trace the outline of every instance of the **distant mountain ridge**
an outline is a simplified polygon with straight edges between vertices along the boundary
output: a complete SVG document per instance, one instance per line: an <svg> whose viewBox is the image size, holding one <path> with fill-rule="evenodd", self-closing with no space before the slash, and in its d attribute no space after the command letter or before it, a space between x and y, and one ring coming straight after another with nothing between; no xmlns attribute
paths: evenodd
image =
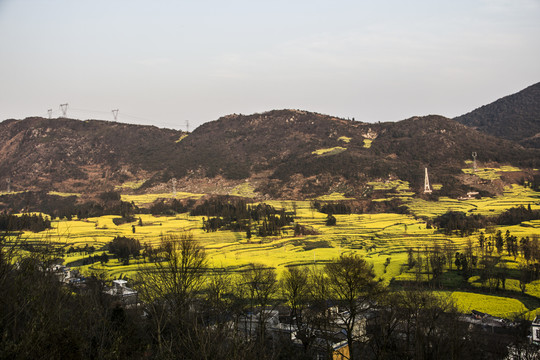
<svg viewBox="0 0 540 360"><path fill-rule="evenodd" d="M478 152L482 162L494 162L511 163L522 166L531 166L540 152L524 149L515 143L487 135L441 116L416 117L403 121L378 124L362 123L299 110L276 110L260 114L246 115L231 115L205 124L181 141L179 149L186 160L164 170L159 182L174 177L198 176L213 177L218 175L232 180L247 179L265 171L268 175L258 183L258 191L271 197L308 197L335 191L360 195L366 183L375 179L399 178L408 181L416 188L421 188L424 167L428 167L440 182L454 183L472 152Z"/></svg>
<svg viewBox="0 0 540 360"><path fill-rule="evenodd" d="M461 123L475 128L482 132L499 137L517 142L526 147L540 148L540 81L515 94L510 95L458 117L454 119Z"/></svg>
<svg viewBox="0 0 540 360"><path fill-rule="evenodd" d="M14 189L81 191L96 191L107 186L106 183L115 184L143 177L161 168L160 162L164 162L174 150L177 140L183 133L179 131L148 126L132 125L106 121L90 120L28 118L23 120L6 120L0 124L0 189L4 190L7 178L11 178Z"/></svg>
<svg viewBox="0 0 540 360"><path fill-rule="evenodd" d="M536 139L523 129L513 135L517 142L488 134L502 130L505 116L496 121L488 114L476 129L451 119L436 115L416 117L396 122L378 123L364 123L306 111L285 109L249 115L234 114L203 124L191 133L168 129L95 120L29 118L22 120L6 120L0 124L0 191L5 190L7 178L11 179L12 189L92 193L110 189L127 181L144 182L139 192L170 192L173 179L177 179L177 188L185 191L222 193L246 183L262 198L311 198L333 192L345 193L360 198L370 191L369 181L407 180L414 191L421 193L425 166L429 168L432 181L441 184L440 195L457 196L471 188L471 181L464 178L463 170L474 151L478 153L478 163L486 165L509 164L525 168L538 168L540 149L522 147ZM506 114L522 114L523 123L534 124L527 127L534 130L535 95L539 88L538 84L512 99L500 99L498 105L482 107L475 112L487 114L506 105ZM512 110L510 104L517 104L518 110Z"/></svg>

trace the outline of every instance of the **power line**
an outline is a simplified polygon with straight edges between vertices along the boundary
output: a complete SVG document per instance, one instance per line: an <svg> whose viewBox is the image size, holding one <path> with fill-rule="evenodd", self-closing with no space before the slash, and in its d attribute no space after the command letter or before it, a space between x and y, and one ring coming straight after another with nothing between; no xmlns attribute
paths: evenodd
<svg viewBox="0 0 540 360"><path fill-rule="evenodd" d="M80 113L84 113L90 116L95 115L107 114L111 114L111 112L107 111L91 109L85 109L79 108L69 107L70 112ZM146 118L130 114L122 113L123 118L128 118L146 122L149 123L153 123L153 120ZM62 113L62 117L66 117L67 115L68 104L67 103L63 104L60 104L60 109ZM115 120L117 120L119 112L119 109L115 109L111 111ZM50 108L47 113L50 119L55 112ZM186 121L186 126L189 132L189 121Z"/></svg>

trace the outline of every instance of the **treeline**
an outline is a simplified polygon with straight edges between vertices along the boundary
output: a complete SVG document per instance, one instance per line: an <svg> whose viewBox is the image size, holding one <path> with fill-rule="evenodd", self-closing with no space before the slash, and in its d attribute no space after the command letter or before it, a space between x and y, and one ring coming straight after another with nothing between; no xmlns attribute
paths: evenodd
<svg viewBox="0 0 540 360"><path fill-rule="evenodd" d="M118 215L124 218L130 219L141 210L133 203L126 202L122 201L119 192L111 191L100 193L95 200L80 201L76 196L65 196L51 195L45 192L35 192L29 191L27 192L12 194L7 194L0 196L1 210L10 211L12 210L24 212L42 212L50 215L52 219L58 218L60 219L64 218L70 220L76 216L80 219L92 217L99 217L105 215Z"/></svg>
<svg viewBox="0 0 540 360"><path fill-rule="evenodd" d="M344 255L322 266L308 268L289 267L279 278L275 269L252 263L242 271L234 274L218 269L209 268L204 250L189 236L162 239L156 262L140 269L139 275L129 283L138 291L139 306L128 306L119 299L105 293L106 287L102 276L96 273L82 286L65 288L51 271L42 271L45 257L20 257L17 267L11 259L12 253L0 241L1 250L7 255L0 258L0 290L3 296L0 311L0 326L3 331L0 341L0 352L4 358L39 359L75 358L80 359L214 359L249 360L335 358L338 354L335 345L340 344L348 359L372 358L377 359L417 358L430 359L467 359L502 358L507 355L508 335L503 340L496 334L469 329L469 324L462 321L450 302L418 287L405 287L395 292L389 291L376 279L372 265L357 255ZM296 340L290 339L293 330Z"/></svg>
<svg viewBox="0 0 540 360"><path fill-rule="evenodd" d="M315 201L310 205L314 208L319 212L331 215L338 214L351 214L352 210L351 211L351 206L343 202L331 202L323 203L319 201Z"/></svg>
<svg viewBox="0 0 540 360"><path fill-rule="evenodd" d="M208 216L208 218L203 218L203 223L202 228L207 232L211 232L219 230L245 231L249 240L254 232L259 236L263 237L270 236L277 236L281 233L281 229L294 221L293 212L288 212L284 209L275 209L273 206L263 203L255 205L248 204L244 199L233 199L225 197L220 197L207 200L191 209L190 216Z"/></svg>
<svg viewBox="0 0 540 360"><path fill-rule="evenodd" d="M463 212L455 211L450 211L433 219L432 225L441 230L446 234L450 234L454 232L459 232L463 236L469 235L481 228L485 228L489 224L489 219L486 217L478 214L468 215Z"/></svg>
<svg viewBox="0 0 540 360"><path fill-rule="evenodd" d="M311 207L318 211L329 215L344 214L360 214L383 213L389 213L408 214L409 210L402 200L395 198L383 201L363 200L337 201L322 201L316 200L311 202Z"/></svg>
<svg viewBox="0 0 540 360"><path fill-rule="evenodd" d="M15 231L27 231L38 232L46 230L51 228L51 224L50 220L42 215L30 214L15 215L4 213L0 213L0 231L4 231L8 232Z"/></svg>
<svg viewBox="0 0 540 360"><path fill-rule="evenodd" d="M540 239L537 235L530 237L524 237L518 238L508 230L503 234L500 230L487 236L483 231L479 234L476 241L469 240L464 248L459 248L449 243L442 245L436 244L430 247L409 248L407 260L409 271L413 272L418 282L426 281L435 286L441 285L441 278L445 270L451 271L458 270L465 279L474 276L478 276L481 285L491 290L506 290L506 281L511 278L519 281L520 290L525 293L527 285L531 282L540 279ZM519 258L523 260L517 270L510 270L507 265L507 261L502 258L506 255L515 259Z"/></svg>
<svg viewBox="0 0 540 360"><path fill-rule="evenodd" d="M134 258L138 258L140 254L142 248L139 240L123 236L116 236L112 241L108 243L108 250L124 263L124 265L128 265L129 263L130 256Z"/></svg>
<svg viewBox="0 0 540 360"><path fill-rule="evenodd" d="M509 208L499 215L490 217L476 214L467 215L466 213L457 211L450 211L435 218L429 223L445 233L450 234L456 232L462 236L466 236L475 232L479 229L494 225L516 225L525 221L536 220L540 219L540 210L532 210L529 203L528 207L521 206Z"/></svg>
<svg viewBox="0 0 540 360"><path fill-rule="evenodd" d="M167 215L171 216L180 213L184 213L189 211L194 205L195 201L189 198L185 203L177 199L170 200L170 201L163 199L159 199L152 204L149 209L150 214L154 215Z"/></svg>
<svg viewBox="0 0 540 360"><path fill-rule="evenodd" d="M521 223L525 221L536 220L540 219L540 210L532 210L530 204L525 208L524 206L514 207L509 209L505 211L500 215L495 218L495 223L498 225L516 225Z"/></svg>

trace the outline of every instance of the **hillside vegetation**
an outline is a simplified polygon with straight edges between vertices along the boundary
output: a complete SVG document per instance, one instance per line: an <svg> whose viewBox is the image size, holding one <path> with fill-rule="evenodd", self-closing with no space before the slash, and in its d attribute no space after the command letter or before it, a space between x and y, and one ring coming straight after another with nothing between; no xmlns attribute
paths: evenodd
<svg viewBox="0 0 540 360"><path fill-rule="evenodd" d="M114 185L143 177L162 168L163 165L174 160L175 142L183 132L175 130L163 129L152 126L133 125L94 120L83 121L68 119L27 118L23 120L6 120L0 124L0 178L3 191L7 178L11 178L12 188L18 190L58 190L72 192L97 192Z"/></svg>
<svg viewBox="0 0 540 360"><path fill-rule="evenodd" d="M540 82L533 85L517 93L502 98L490 104L481 107L454 119L458 122L477 129L482 132L506 139L515 141L526 147L531 147L540 148Z"/></svg>

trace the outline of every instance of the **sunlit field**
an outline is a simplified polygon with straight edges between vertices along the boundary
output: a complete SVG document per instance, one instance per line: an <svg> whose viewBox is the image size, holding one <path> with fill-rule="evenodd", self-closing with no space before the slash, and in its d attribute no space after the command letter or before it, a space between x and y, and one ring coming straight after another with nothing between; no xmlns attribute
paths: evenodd
<svg viewBox="0 0 540 360"><path fill-rule="evenodd" d="M97 255L103 253L103 246L119 235L136 238L142 244L158 246L163 237L189 233L205 248L210 266L233 271L242 270L247 264L255 262L277 269L278 273L287 267L321 265L345 253L357 253L373 263L377 275L386 285L394 281L412 280L415 276L407 267L407 250L451 244L458 250L464 248L468 241L477 242L477 234L467 237L449 236L428 227L422 217L431 218L451 210L487 215L498 214L511 207L521 205L540 210L540 195L527 188L516 185L506 188L502 197L462 200L443 198L435 202L412 198L407 182L370 183L376 189L396 189L411 211L406 215L392 213L335 215L337 222L335 226L325 226L326 215L313 209L310 201L266 201L272 206L290 211L296 210L295 222L313 229L319 234L306 236L294 236L293 226L284 227L280 237L259 237L254 234L248 239L245 232L219 231L206 233L202 228L203 216L190 216L186 213L173 216L136 215L136 221L116 226L113 222L113 216L68 221L64 219L52 221L52 229L37 233L25 232L22 236L22 241L29 242L47 241L63 245L64 249L93 246ZM468 311L474 309L501 316L510 316L518 313L524 316L534 316L540 305L540 281L528 284L525 293L521 294L517 279L507 279L505 295L487 294L477 278L464 279L469 286L468 292L453 291L451 297L461 311ZM133 276L140 266L147 266L142 258L131 260L128 266L112 258L107 264L96 263L79 267L83 272L106 271L110 277ZM535 220L512 226L496 227L504 233L508 230L517 237L540 235L540 220ZM173 194L149 194L145 195L122 195L122 199L139 205L148 204L160 198L171 198ZM89 255L80 252L65 254L65 263L70 266L79 265L81 259ZM347 199L342 192L316 198L320 201L334 201ZM236 188L234 194L253 194L253 188L247 183ZM519 261L509 257L503 257L509 269L517 269ZM176 198L200 198L203 194L177 193ZM451 285L456 276L449 272L444 281ZM520 296L531 297L522 302Z"/></svg>

